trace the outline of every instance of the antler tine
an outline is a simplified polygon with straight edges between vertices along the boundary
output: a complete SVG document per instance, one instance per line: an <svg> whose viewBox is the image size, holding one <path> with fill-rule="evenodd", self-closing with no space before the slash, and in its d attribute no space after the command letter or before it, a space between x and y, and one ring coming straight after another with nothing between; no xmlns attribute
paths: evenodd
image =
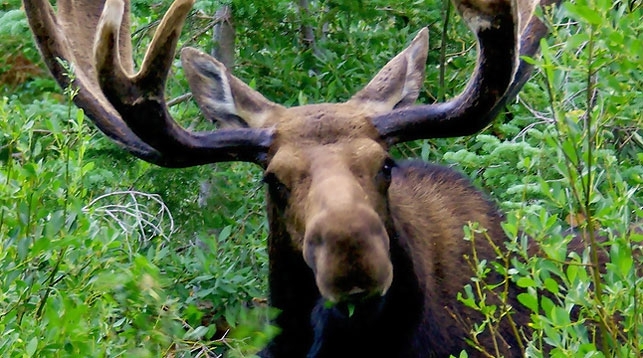
<svg viewBox="0 0 643 358"><path fill-rule="evenodd" d="M73 86L77 91L74 101L76 105L84 110L101 131L123 146L134 155L153 164L169 167L184 167L224 161L246 161L264 164L267 151L272 141L273 129L234 129L195 133L182 128L170 115L164 97L164 85L174 57L175 48L183 22L191 7L193 0L177 0L166 14L147 52L141 71L133 75L129 26L129 4L120 0L106 0L104 7L101 1L85 0L59 0L57 16L47 0L24 0L25 11L44 60L53 75L62 87ZM66 68L60 60L71 64L73 69L73 83L68 76ZM88 54L88 49L94 45L94 58Z"/></svg>
<svg viewBox="0 0 643 358"><path fill-rule="evenodd" d="M523 0L495 0L491 1L453 0L471 29L475 32L478 46L478 55L475 71L465 90L458 96L447 102L401 108L375 117L371 120L384 141L389 145L419 139L454 137L475 134L491 122L507 101L517 94L531 74L533 66L519 60L519 56L533 56L538 52L540 39L547 34L546 26L535 16L531 15L536 3ZM559 0L542 0L541 5L547 5L560 2ZM519 1L523 7L519 12L518 5Z"/></svg>

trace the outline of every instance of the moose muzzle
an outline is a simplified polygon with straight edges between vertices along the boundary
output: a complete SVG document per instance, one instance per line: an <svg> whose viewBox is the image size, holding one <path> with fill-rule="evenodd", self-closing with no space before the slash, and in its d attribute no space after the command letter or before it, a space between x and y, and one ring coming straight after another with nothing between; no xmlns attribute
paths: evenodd
<svg viewBox="0 0 643 358"><path fill-rule="evenodd" d="M380 217L371 206L364 191L348 170L332 170L331 174L314 176L309 194L306 227L303 248L304 259L315 275L317 286L322 296L332 302L357 301L367 297L384 295L392 284L393 272L389 252L389 238L385 227Z"/></svg>

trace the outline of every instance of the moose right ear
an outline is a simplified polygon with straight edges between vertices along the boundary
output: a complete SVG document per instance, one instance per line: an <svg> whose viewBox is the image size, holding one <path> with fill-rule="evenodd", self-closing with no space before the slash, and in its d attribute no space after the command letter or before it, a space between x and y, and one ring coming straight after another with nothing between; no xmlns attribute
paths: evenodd
<svg viewBox="0 0 643 358"><path fill-rule="evenodd" d="M259 128L264 126L268 117L281 106L268 100L262 95L231 74L222 63L205 53L196 49L187 47L181 51L181 60L194 98L204 116L210 120L219 124L221 128L233 128L246 127Z"/></svg>
<svg viewBox="0 0 643 358"><path fill-rule="evenodd" d="M349 102L357 102L377 112L386 112L396 108L411 106L417 99L425 78L425 71L428 52L428 29L424 27L416 36L409 46L386 64L368 84L351 98Z"/></svg>

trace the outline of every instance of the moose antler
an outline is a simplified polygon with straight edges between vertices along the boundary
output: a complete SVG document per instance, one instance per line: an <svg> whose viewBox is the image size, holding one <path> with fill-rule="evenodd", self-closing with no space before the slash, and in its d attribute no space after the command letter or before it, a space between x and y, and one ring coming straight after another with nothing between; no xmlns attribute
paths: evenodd
<svg viewBox="0 0 643 358"><path fill-rule="evenodd" d="M149 47L139 73L134 73L129 26L129 3L119 0L96 1L92 0L59 0L57 16L48 0L23 0L29 22L46 64L60 85L65 88L71 86L77 90L74 101L94 122L101 131L122 145L134 155L148 162L167 167L184 167L216 162L239 160L263 164L273 136L273 129L229 129L212 132L192 132L184 129L170 116L164 96L165 83L174 57L175 49L182 25L192 6L194 0L176 0L162 20ZM70 64L73 75L69 77L69 70L65 63Z"/></svg>
<svg viewBox="0 0 643 358"><path fill-rule="evenodd" d="M539 48L539 41L547 34L547 27L535 16L531 16L538 1L532 0L494 1L463 0L454 2L468 25L476 36L478 48L476 66L474 73L464 91L456 97L446 102L400 108L373 118L372 122L380 134L381 138L389 145L419 139L454 137L475 134L491 122L507 101L514 97L531 75L533 66L523 61L519 61L519 56L534 56ZM560 2L560 0L540 0L541 5L545 6Z"/></svg>

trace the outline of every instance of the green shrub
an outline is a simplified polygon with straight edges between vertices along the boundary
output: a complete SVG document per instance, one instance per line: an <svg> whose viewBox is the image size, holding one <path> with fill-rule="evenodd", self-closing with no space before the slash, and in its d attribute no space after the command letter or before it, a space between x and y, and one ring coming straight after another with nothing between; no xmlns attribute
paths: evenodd
<svg viewBox="0 0 643 358"><path fill-rule="evenodd" d="M74 93L62 94L41 67L32 67L15 82L2 84L0 111L0 356L149 356L215 354L250 356L276 333L265 321L275 314L261 303L267 292L266 224L260 170L246 163L230 163L179 170L158 168L134 159L95 130L69 102ZM498 251L498 262L472 262L479 275L462 292L462 301L487 313L487 320L474 327L473 345L476 331L487 329L509 312L509 307L492 307L482 299L491 293L483 278L487 270L499 270L526 290L519 301L533 311L531 324L536 330L524 346L528 356L543 356L542 349L551 349L550 356L619 357L640 356L643 341L641 233L631 228L641 224L643 171L641 21L643 9L637 1L568 1L561 10L548 15L553 35L544 43L542 59L533 60L538 70L514 104L486 131L473 137L414 142L393 148L395 157L414 156L458 167L498 201L507 214L505 229L510 240ZM238 43L235 73L274 101L288 105L344 101L409 41L421 26L428 26L431 36L426 86L419 100L427 102L457 94L468 78L476 54L468 50L473 40L460 21L449 21L442 46L444 3L440 1L311 2L310 16L302 18L294 2L279 0L258 7L256 1L232 1ZM10 0L0 7L0 32L5 50L0 57L0 82L21 55L32 65L40 61L17 1ZM195 13L190 17L180 43L209 51L213 43L205 30L213 23L202 14L213 14L222 1L197 1ZM141 58L156 21L170 3L151 7L147 2L133 2L134 47ZM194 103L182 101L170 109L185 127L207 128ZM176 71L168 82L168 98L176 98L185 92L187 85L178 60ZM299 43L300 24L311 23L318 39L316 52ZM597 272L592 247L606 250L609 265ZM568 246L575 235L583 239L584 250L572 254ZM527 236L537 242L538 255L527 255Z"/></svg>
<svg viewBox="0 0 643 358"><path fill-rule="evenodd" d="M530 112L519 109L506 134L514 138L508 142L485 134L476 136L476 145L445 154L445 159L461 166L467 171L476 171L477 180L490 190L508 211L505 229L511 240L497 252L501 260L497 263L471 262L478 269L476 278L460 299L484 313L488 318L473 331L489 329L503 317L505 310L484 303L492 294L492 287L483 282L489 269L510 274L511 279L526 290L518 300L532 311L530 325L536 330L523 349L528 357L640 357L643 345L643 311L639 303L643 295L642 198L641 192L643 165L641 130L643 122L639 109L643 87L631 80L639 77L643 62L640 56L641 9L630 9L626 3L601 1L565 3L556 14L554 32L549 41L542 43L542 58L534 62L541 71L521 95L521 102ZM534 113L541 119L518 134L514 124L533 122ZM535 242L538 255L528 252L528 238ZM598 260L604 254L607 261L603 266Z"/></svg>

